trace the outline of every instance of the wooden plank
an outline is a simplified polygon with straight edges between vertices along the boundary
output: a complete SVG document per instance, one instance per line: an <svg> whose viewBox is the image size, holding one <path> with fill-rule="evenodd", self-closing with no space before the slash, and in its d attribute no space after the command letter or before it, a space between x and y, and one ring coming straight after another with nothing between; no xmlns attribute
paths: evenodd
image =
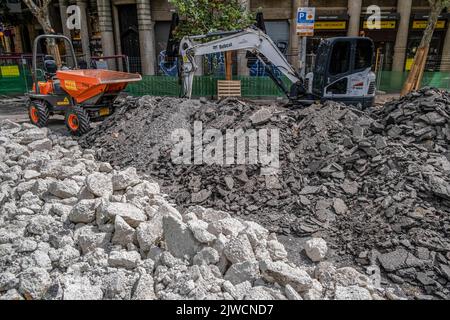
<svg viewBox="0 0 450 320"><path fill-rule="evenodd" d="M242 93L241 92L241 82L239 81L227 80L218 80L217 89L218 87L218 97L219 99L225 97L241 97Z"/></svg>

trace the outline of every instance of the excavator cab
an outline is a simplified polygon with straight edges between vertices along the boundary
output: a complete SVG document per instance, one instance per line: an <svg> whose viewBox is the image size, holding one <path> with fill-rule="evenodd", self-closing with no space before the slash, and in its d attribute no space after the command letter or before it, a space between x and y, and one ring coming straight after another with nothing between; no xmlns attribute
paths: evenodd
<svg viewBox="0 0 450 320"><path fill-rule="evenodd" d="M321 101L331 100L350 105L360 105L364 108L372 106L374 102L376 77L372 70L375 49L372 39L361 37L337 37L323 40L318 49L314 71L306 76L312 96L319 97Z"/></svg>

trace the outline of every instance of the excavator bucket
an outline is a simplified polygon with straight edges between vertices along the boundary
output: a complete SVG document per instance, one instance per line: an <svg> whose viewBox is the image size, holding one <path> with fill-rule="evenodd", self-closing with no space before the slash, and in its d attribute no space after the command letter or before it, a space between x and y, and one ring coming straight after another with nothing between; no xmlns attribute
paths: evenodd
<svg viewBox="0 0 450 320"><path fill-rule="evenodd" d="M138 74L134 74L109 70L95 69L87 69L85 70L65 70L57 71L56 75L60 82L61 86L70 96L74 98L77 103L82 103L92 99L97 98L105 94L113 94L117 95L127 87L128 83L141 81L142 77Z"/></svg>

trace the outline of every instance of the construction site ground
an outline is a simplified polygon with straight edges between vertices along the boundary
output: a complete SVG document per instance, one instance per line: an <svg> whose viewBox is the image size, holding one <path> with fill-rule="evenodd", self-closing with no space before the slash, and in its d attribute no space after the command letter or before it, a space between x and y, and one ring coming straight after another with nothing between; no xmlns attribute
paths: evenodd
<svg viewBox="0 0 450 320"><path fill-rule="evenodd" d="M1 217L3 251L18 255L20 264L6 260L7 277L0 278L5 298L62 298L63 292L48 296L48 288L58 281L67 295L90 290L95 298L130 298L136 296L164 299L181 298L292 298L317 299L350 298L372 299L383 298L450 299L450 147L450 97L448 92L426 88L400 99L398 95L378 95L375 108L365 111L333 103L288 111L275 101L226 99L220 102L156 97L124 97L120 99L117 112L105 121L93 124L93 129L85 136L76 139L68 136L63 117L51 118L48 132L29 127L24 97L0 97L0 118L4 139L0 134L0 154L8 165L0 167L4 184L2 191L5 217ZM201 121L205 129L255 129L278 128L280 132L280 173L275 177L261 175L262 166L175 165L170 157L170 133L179 128L193 133L193 121ZM211 265L204 273L232 282L232 288L220 281L212 283L220 288L196 284L197 291L190 289L193 269L197 265ZM38 266L25 275L31 279L41 277L47 288L22 280L16 283L13 279L26 264ZM72 259L54 258L52 245L63 253L64 243L68 243ZM111 290L118 276L127 278L131 284L120 292ZM376 290L365 283L353 283L343 279L376 279L377 271L380 276ZM13 185L18 163L30 180ZM44 230L45 219L59 214L51 224L64 226L64 234L57 228ZM16 239L12 234L24 226L32 239ZM95 266L85 273L88 280L74 276L87 263ZM115 274L101 276L105 258ZM45 218L35 219L30 211L46 210ZM118 208L129 204L126 215L120 216ZM187 282L176 286L181 273ZM146 203L149 187L151 192L150 208ZM163 223L158 215L163 210L166 214ZM34 156L28 161L24 156L28 151ZM89 210L95 207L96 217L90 216ZM365 276L349 271L346 267L353 268ZM323 259L334 266L318 264ZM112 203L102 201L106 193ZM288 260L299 268L287 267ZM34 242L42 243L36 250ZM46 183L51 194L45 193ZM265 274L279 275L275 279ZM242 289L246 281L251 285Z"/></svg>

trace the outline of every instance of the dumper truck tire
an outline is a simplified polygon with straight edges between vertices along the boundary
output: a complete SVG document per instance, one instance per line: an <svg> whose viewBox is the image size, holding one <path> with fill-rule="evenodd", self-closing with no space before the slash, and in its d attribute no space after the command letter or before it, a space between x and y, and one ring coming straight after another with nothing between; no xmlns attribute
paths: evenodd
<svg viewBox="0 0 450 320"><path fill-rule="evenodd" d="M82 108L78 106L74 106L67 109L65 116L65 120L66 126L72 135L80 136L86 133L90 130L90 119L88 113Z"/></svg>
<svg viewBox="0 0 450 320"><path fill-rule="evenodd" d="M47 126L50 115L50 111L45 102L41 101L39 101L33 100L35 101L30 101L28 105L28 113L30 120L30 122L40 128L46 127Z"/></svg>

